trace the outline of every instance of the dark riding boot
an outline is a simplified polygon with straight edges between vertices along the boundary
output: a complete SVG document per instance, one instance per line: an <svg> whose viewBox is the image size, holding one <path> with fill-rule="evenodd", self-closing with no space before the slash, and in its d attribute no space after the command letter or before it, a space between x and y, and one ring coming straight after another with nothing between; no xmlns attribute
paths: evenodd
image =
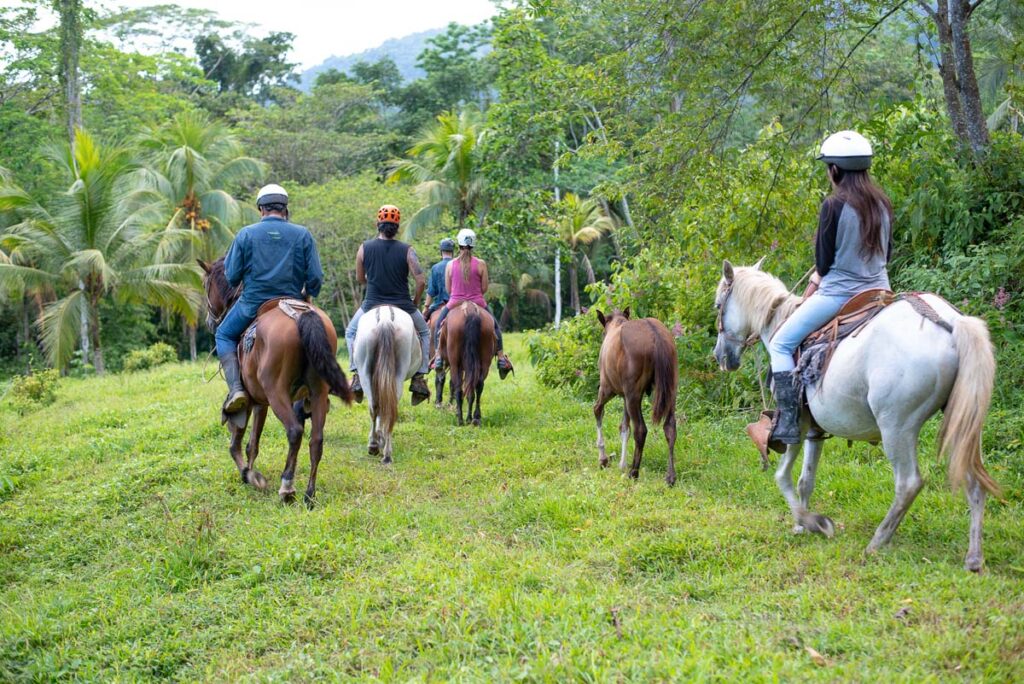
<svg viewBox="0 0 1024 684"><path fill-rule="evenodd" d="M350 388L353 394L353 397L357 403L362 403L364 396L364 392L357 372L353 370L351 373Z"/></svg>
<svg viewBox="0 0 1024 684"><path fill-rule="evenodd" d="M787 371L773 374L773 392L777 406L776 419L769 442L776 441L786 444L796 444L800 442L800 433L799 424L801 395L799 383L794 373Z"/></svg>
<svg viewBox="0 0 1024 684"><path fill-rule="evenodd" d="M245 408L248 400L240 375L240 368L237 353L232 352L223 356L220 360L228 388L228 394L223 407L224 414L231 414Z"/></svg>
<svg viewBox="0 0 1024 684"><path fill-rule="evenodd" d="M425 400L430 398L430 391L426 383L424 373L416 373L412 378L410 384L410 391L413 395L411 404L416 405Z"/></svg>

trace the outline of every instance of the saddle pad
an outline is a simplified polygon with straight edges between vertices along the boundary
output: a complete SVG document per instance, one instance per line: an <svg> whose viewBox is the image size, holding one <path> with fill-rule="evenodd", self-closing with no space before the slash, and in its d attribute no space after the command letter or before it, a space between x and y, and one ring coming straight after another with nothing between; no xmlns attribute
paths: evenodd
<svg viewBox="0 0 1024 684"><path fill-rule="evenodd" d="M247 353L251 352L256 338L257 321L255 319L246 330L242 339L242 347L244 352Z"/></svg>

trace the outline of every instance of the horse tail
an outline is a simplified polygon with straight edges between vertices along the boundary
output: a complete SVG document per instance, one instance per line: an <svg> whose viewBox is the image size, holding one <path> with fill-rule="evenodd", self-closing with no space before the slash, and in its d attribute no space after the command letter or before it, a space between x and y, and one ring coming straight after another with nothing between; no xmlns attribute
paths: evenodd
<svg viewBox="0 0 1024 684"><path fill-rule="evenodd" d="M463 330L463 347L460 364L463 370L462 392L467 396L475 389L480 381L482 373L480 356L479 352L482 332L481 327L481 317L478 310L467 313Z"/></svg>
<svg viewBox="0 0 1024 684"><path fill-rule="evenodd" d="M946 405L939 435L939 453L949 458L949 479L955 489L965 485L969 476L973 477L983 489L996 496L1000 488L983 466L981 449L982 429L989 408L994 385L995 359L986 322L978 318L963 316L954 321L952 334L959 361L958 372Z"/></svg>
<svg viewBox="0 0 1024 684"><path fill-rule="evenodd" d="M396 377L397 375L396 330L392 321L384 320L377 327L376 351L370 356L370 378L372 398L381 424L381 430L386 434L392 431L397 421L399 400Z"/></svg>
<svg viewBox="0 0 1024 684"><path fill-rule="evenodd" d="M678 381L678 369L676 349L671 341L661 334L661 330L654 328L654 394L652 400L652 420L655 424L666 421L674 408Z"/></svg>
<svg viewBox="0 0 1024 684"><path fill-rule="evenodd" d="M305 311L299 318L297 323L301 344L308 362L320 377L328 384L330 393L340 398L348 404L352 403L353 396L346 378L336 359L334 351L326 333L326 329L318 311Z"/></svg>

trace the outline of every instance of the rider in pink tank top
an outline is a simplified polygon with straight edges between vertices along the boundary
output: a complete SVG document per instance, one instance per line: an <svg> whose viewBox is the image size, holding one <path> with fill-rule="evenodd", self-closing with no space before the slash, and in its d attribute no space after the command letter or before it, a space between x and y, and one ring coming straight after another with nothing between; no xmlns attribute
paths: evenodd
<svg viewBox="0 0 1024 684"><path fill-rule="evenodd" d="M441 350L437 343L441 328L449 312L464 302L472 302L489 313L494 321L494 329L496 337L496 350L497 366L502 380L513 368L511 362L505 354L503 348L503 338L499 322L486 302L484 297L488 284L487 263L470 254L476 242L475 232L470 229L461 229L456 240L460 250L459 256L447 263L445 278L450 297L446 307L442 309L434 330L434 344L437 349L437 353L430 367L438 370L442 365ZM468 256L469 263L468 274L463 270Z"/></svg>
<svg viewBox="0 0 1024 684"><path fill-rule="evenodd" d="M459 304L467 301L472 302L483 308L487 307L482 290L482 282L479 258L472 256L468 280L466 276L462 265L457 259L452 262L452 286L447 307L452 310Z"/></svg>

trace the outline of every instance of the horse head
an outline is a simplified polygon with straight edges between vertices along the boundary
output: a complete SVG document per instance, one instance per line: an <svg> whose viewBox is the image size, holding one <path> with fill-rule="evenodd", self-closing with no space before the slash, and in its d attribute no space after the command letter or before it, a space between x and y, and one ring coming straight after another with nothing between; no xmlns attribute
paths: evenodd
<svg viewBox="0 0 1024 684"><path fill-rule="evenodd" d="M628 306L624 310L615 309L607 316L597 309L596 314L598 320L604 329L605 334L614 327L618 327L623 323L630 318L630 310Z"/></svg>
<svg viewBox="0 0 1024 684"><path fill-rule="evenodd" d="M206 324L211 333L215 331L220 322L241 294L241 286L233 288L229 285L224 268L224 258L222 257L212 262L196 260L204 272L203 281L207 304Z"/></svg>
<svg viewBox="0 0 1024 684"><path fill-rule="evenodd" d="M787 288L779 279L761 270L762 259L750 267L735 267L727 260L723 262L722 276L716 289L715 306L717 313L717 338L713 355L723 371L734 371L738 369L743 351L757 342L759 336L775 332L769 328L776 314L787 302L794 307L796 298L790 297ZM785 306L788 312L791 306Z"/></svg>

